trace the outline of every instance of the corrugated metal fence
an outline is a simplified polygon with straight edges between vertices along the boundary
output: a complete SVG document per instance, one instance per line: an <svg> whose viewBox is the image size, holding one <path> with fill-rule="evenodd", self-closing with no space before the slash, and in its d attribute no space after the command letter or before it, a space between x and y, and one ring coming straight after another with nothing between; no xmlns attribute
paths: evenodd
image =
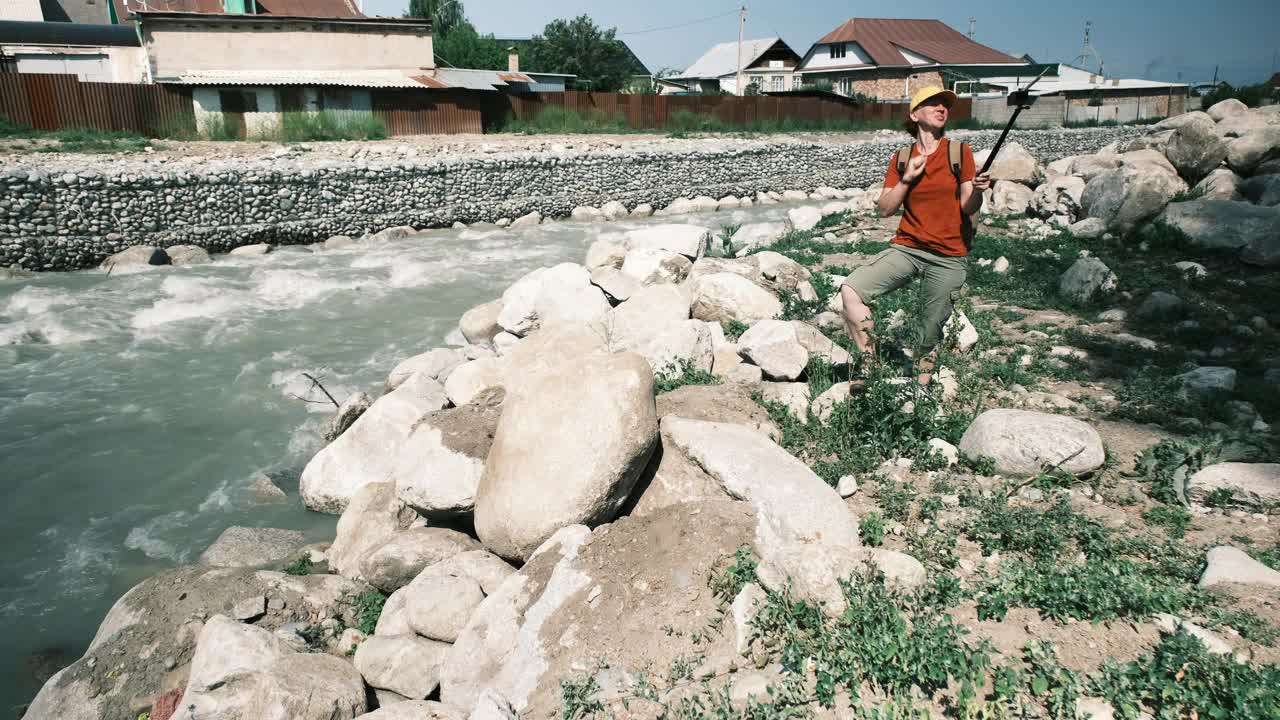
<svg viewBox="0 0 1280 720"><path fill-rule="evenodd" d="M107 131L124 131L155 135L165 129L175 131L181 128L192 129L192 104L190 90L182 87L115 83L81 82L74 75L51 74L0 74L0 112L14 124L45 130L90 128Z"/></svg>
<svg viewBox="0 0 1280 720"><path fill-rule="evenodd" d="M897 121L906 113L902 103L859 104L832 96L664 96L570 91L517 94L461 90L423 90L376 90L371 93L373 113L384 122L389 135L477 133L502 129L509 119L529 121L548 108L558 107L598 116L631 129L662 129L698 118L715 119L721 126L740 127L791 121L801 128L845 123ZM12 123L44 130L88 128L162 135L195 131L190 87L83 82L70 75L17 74L0 76L0 112ZM965 119L972 115L971 101L962 98L953 110L953 119Z"/></svg>

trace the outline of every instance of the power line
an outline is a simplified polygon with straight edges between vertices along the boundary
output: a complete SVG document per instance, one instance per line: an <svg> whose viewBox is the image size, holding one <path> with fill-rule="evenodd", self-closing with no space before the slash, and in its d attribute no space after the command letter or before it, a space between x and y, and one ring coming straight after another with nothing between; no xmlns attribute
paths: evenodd
<svg viewBox="0 0 1280 720"><path fill-rule="evenodd" d="M739 9L735 9L728 12L684 23L635 31L620 32L615 35L619 36L643 34L681 28L711 21L739 13Z"/></svg>

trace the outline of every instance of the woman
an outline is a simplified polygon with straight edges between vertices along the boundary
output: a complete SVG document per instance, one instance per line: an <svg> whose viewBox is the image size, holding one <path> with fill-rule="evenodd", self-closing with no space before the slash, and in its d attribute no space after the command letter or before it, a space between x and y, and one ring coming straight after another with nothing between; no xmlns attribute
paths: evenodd
<svg viewBox="0 0 1280 720"><path fill-rule="evenodd" d="M928 385L934 368L934 350L943 337L943 327L952 313L953 297L965 282L969 244L969 216L980 210L984 192L991 184L988 174L976 175L972 150L963 142L954 148L943 135L955 94L937 86L921 89L912 97L905 129L915 138L908 155L906 147L892 157L878 204L883 217L905 208L891 247L848 276L841 289L846 330L866 359L874 360L875 349L871 339L873 316L868 304L921 275L924 300L921 347L917 349L918 382Z"/></svg>

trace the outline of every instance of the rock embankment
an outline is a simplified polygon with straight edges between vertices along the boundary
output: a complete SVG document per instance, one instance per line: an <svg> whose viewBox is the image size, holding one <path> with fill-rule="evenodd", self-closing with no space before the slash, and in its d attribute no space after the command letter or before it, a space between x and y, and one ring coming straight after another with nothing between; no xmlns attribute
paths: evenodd
<svg viewBox="0 0 1280 720"><path fill-rule="evenodd" d="M132 246L195 246L214 253L249 245L315 243L339 236L357 236L395 226L448 227L454 223L509 220L514 228L545 217L567 217L578 206L600 207L595 216L605 220L618 212L603 213L606 202L662 207L698 196L717 198L799 188L864 186L882 179L887 158L905 139L897 132L869 140L850 142L837 136L811 135L759 140L666 140L579 149L560 146L540 151L473 152L440 156L398 155L339 157L321 153L283 152L252 158L190 162L113 158L108 164L85 157L46 159L39 164L7 163L0 171L0 267L17 266L37 270L63 270L93 267L110 255ZM1131 127L1081 130L1027 131L1019 136L1043 160L1085 153L1141 132ZM995 131L957 132L978 148L995 141ZM188 250L181 255L199 263L199 255Z"/></svg>

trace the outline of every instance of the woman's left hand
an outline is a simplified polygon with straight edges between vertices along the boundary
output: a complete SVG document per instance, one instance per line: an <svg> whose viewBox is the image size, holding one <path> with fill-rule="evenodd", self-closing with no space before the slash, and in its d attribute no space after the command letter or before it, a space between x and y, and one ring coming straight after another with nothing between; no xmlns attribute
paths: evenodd
<svg viewBox="0 0 1280 720"><path fill-rule="evenodd" d="M975 176L973 180L973 188L979 192L984 192L991 187L992 182L989 173L982 173Z"/></svg>

